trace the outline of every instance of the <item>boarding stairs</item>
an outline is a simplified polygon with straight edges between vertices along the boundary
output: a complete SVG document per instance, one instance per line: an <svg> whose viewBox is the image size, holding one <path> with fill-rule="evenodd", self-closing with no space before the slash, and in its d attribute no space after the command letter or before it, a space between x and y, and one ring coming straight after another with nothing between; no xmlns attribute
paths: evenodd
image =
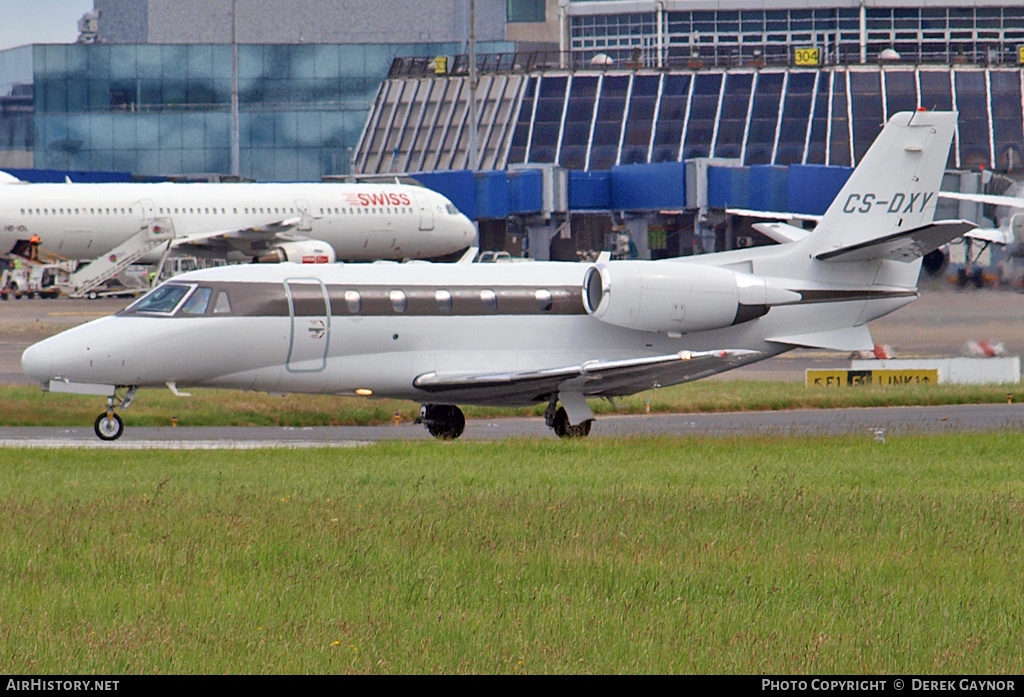
<svg viewBox="0 0 1024 697"><path fill-rule="evenodd" d="M98 287L147 254L156 250L163 245L168 249L174 237L174 229L171 219L155 219L143 227L133 236L120 245L94 260L80 267L69 275L65 292L71 297L95 297Z"/></svg>

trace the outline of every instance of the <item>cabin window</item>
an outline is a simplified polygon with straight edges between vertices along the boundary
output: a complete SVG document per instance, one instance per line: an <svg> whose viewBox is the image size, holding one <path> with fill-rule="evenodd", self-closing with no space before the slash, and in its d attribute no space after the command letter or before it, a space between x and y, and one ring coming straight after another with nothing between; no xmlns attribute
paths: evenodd
<svg viewBox="0 0 1024 697"><path fill-rule="evenodd" d="M453 298L451 293L447 290L440 289L435 292L435 297L439 311L443 314L450 314L453 309Z"/></svg>
<svg viewBox="0 0 1024 697"><path fill-rule="evenodd" d="M346 290L344 297L348 311L352 314L358 314L361 309L361 297L358 291L352 290Z"/></svg>
<svg viewBox="0 0 1024 697"><path fill-rule="evenodd" d="M545 289L539 289L535 291L535 297L538 307L541 312L551 312L553 305L553 298L551 292Z"/></svg>
<svg viewBox="0 0 1024 697"><path fill-rule="evenodd" d="M212 289L208 287L198 287L191 295L182 307L180 314L187 315L205 315L212 295Z"/></svg>
<svg viewBox="0 0 1024 697"><path fill-rule="evenodd" d="M221 290L218 293L213 309L213 314L231 314L231 307L228 294L226 291Z"/></svg>
<svg viewBox="0 0 1024 697"><path fill-rule="evenodd" d="M480 298L485 309L489 312L496 312L497 308L497 296L493 290L485 289L480 291Z"/></svg>
<svg viewBox="0 0 1024 697"><path fill-rule="evenodd" d="M407 298L405 293L400 290L392 290L390 293L390 299L393 310L397 313L402 313L406 311L407 307Z"/></svg>
<svg viewBox="0 0 1024 697"><path fill-rule="evenodd" d="M168 314L172 312L189 292L193 286L168 283L158 287L141 299L129 309L139 312L164 313Z"/></svg>

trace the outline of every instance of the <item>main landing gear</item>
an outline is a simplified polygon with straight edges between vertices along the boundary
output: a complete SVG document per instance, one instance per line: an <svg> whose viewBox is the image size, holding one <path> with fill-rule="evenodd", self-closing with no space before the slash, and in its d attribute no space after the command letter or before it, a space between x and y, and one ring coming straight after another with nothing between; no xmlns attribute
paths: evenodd
<svg viewBox="0 0 1024 697"><path fill-rule="evenodd" d="M459 438L465 429L465 418L463 412L455 405L434 405L428 404L422 406L419 415L414 423L421 423L426 425L428 432L436 438L443 440L453 440Z"/></svg>
<svg viewBox="0 0 1024 697"><path fill-rule="evenodd" d="M137 387L129 387L123 398L117 399L116 395L108 397L107 409L97 417L94 423L94 432L101 440L110 441L118 439L124 433L124 424L122 420L114 411L115 406L118 402L122 409L127 408L134 398Z"/></svg>
<svg viewBox="0 0 1024 697"><path fill-rule="evenodd" d="M593 421L593 419L586 419L575 425L570 424L569 417L564 407L556 407L557 402L552 400L545 411L545 424L552 429L557 436L567 439L582 438L589 435Z"/></svg>
<svg viewBox="0 0 1024 697"><path fill-rule="evenodd" d="M455 405L436 405L428 404L422 406L415 423L425 424L431 436L444 440L453 440L459 438L465 429L465 418L463 412ZM586 419L576 424L571 424L566 408L558 406L557 399L552 399L545 411L545 423L561 438L585 438L590 432L593 419Z"/></svg>

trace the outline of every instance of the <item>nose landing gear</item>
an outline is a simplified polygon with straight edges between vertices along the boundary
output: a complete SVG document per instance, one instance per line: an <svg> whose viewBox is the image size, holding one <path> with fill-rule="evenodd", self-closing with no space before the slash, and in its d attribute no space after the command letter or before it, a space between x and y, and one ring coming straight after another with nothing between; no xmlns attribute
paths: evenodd
<svg viewBox="0 0 1024 697"><path fill-rule="evenodd" d="M124 433L124 425L122 420L114 411L115 405L119 403L122 410L129 407L138 389L133 386L128 388L123 397L119 399L115 395L108 397L107 409L97 417L94 423L94 431L98 438L105 441L112 441L117 439Z"/></svg>
<svg viewBox="0 0 1024 697"><path fill-rule="evenodd" d="M99 415L94 422L94 430L96 434L101 440L110 441L115 440L123 434L124 426L122 419L117 414L112 411L108 411Z"/></svg>

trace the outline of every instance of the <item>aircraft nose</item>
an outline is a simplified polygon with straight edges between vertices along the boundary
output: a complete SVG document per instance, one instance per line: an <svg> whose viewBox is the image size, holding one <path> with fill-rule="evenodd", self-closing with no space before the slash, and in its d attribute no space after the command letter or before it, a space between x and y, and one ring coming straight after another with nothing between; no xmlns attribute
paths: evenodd
<svg viewBox="0 0 1024 697"><path fill-rule="evenodd" d="M464 227L464 232L463 237L465 242L471 245L475 244L477 239L478 233L475 225L472 220L466 217L466 223Z"/></svg>
<svg viewBox="0 0 1024 697"><path fill-rule="evenodd" d="M43 341L27 348L23 353L21 361L23 372L32 379L39 382L45 382L53 377L53 356L52 347L49 342Z"/></svg>

